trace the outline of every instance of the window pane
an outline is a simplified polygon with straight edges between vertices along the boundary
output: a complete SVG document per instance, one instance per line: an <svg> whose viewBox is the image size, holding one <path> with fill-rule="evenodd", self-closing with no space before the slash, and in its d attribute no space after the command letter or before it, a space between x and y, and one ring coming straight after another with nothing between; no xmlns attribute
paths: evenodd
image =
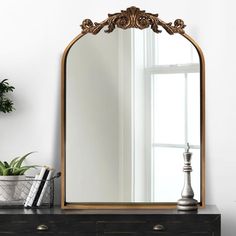
<svg viewBox="0 0 236 236"><path fill-rule="evenodd" d="M183 176L182 172L183 164L183 150L175 148L169 148L156 147L154 150L154 179L154 202L176 202L181 197L181 193L183 185Z"/></svg>
<svg viewBox="0 0 236 236"><path fill-rule="evenodd" d="M199 73L191 73L189 74L188 75L188 122L188 142L192 145L200 145L200 81L200 77Z"/></svg>
<svg viewBox="0 0 236 236"><path fill-rule="evenodd" d="M155 147L153 150L153 164L154 162L153 171L153 197L155 202L174 202L178 201L181 197L181 193L184 185L184 177L183 168L184 164L183 155L184 150L180 148L172 148ZM192 185L193 190L195 194L194 198L200 202L200 153L198 149L192 149L191 151L193 154L192 158L192 162L193 172L191 173Z"/></svg>
<svg viewBox="0 0 236 236"><path fill-rule="evenodd" d="M184 123L185 121L184 117L185 111L185 79L183 74L165 74L159 75L157 74L153 76L153 106L152 110L153 124L153 141L156 143L169 143L182 144L184 143L185 127Z"/></svg>
<svg viewBox="0 0 236 236"><path fill-rule="evenodd" d="M177 64L191 63L195 62L199 63L199 57L196 50L192 44L182 36L177 34L171 36L167 33L163 31L161 34L155 34L154 38L155 56L155 65Z"/></svg>

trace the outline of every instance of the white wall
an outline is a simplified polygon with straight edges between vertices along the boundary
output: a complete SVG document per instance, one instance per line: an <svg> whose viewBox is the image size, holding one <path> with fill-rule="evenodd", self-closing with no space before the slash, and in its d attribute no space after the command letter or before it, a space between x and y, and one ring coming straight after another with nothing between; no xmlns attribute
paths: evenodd
<svg viewBox="0 0 236 236"><path fill-rule="evenodd" d="M206 189L207 203L216 204L222 212L222 235L229 236L234 236L236 228L236 164L235 151L236 129L236 89L235 68L236 37L235 4L233 0L205 0L195 1L183 0L175 1L167 0L125 1L103 0L98 1L58 0L7 0L0 0L0 78L9 78L16 88L13 96L17 110L9 115L1 115L0 130L0 147L1 159L10 157L33 150L39 151L32 160L44 164L50 164L58 168L60 162L59 151L60 111L59 107L60 89L60 58L65 47L80 31L80 24L84 18L90 18L96 21L103 20L108 12L112 13L133 5L138 6L150 12L157 12L163 20L172 21L177 18L183 18L188 26L185 30L192 34L200 44L206 57Z"/></svg>

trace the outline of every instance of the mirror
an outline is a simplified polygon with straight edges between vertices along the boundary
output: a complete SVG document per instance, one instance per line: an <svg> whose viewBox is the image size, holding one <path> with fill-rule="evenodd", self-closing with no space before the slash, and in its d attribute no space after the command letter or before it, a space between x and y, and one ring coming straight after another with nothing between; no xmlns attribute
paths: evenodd
<svg viewBox="0 0 236 236"><path fill-rule="evenodd" d="M62 188L62 208L119 208L142 207L147 208L174 207L181 194L183 186L183 153L188 142L193 155L192 162L192 186L200 205L204 206L204 61L202 53L199 47L183 30L184 26L183 20L176 20L173 26L162 21L155 15L141 11L137 8L132 7L117 14L109 15L108 19L99 24L86 19L82 25L83 32L72 41L65 51L62 66L62 171L63 175ZM104 26L108 26L108 33L101 30ZM165 28L160 33L159 25Z"/></svg>

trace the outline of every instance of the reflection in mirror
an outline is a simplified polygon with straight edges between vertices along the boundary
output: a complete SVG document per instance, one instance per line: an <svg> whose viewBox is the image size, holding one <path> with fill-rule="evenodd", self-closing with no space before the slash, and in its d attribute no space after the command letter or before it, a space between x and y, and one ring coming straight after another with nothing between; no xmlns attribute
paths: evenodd
<svg viewBox="0 0 236 236"><path fill-rule="evenodd" d="M156 34L150 29L143 30L135 29L115 29L112 34L106 34L101 31L98 35L87 34L74 44L68 54L66 66L66 189L66 202L114 203L119 202L156 202L160 203L169 202L176 202L180 197L183 184L183 153L188 141L193 155L192 164L193 168L192 183L196 198L199 202L201 192L200 153L200 66L198 53L193 45L181 35L177 34L171 36L164 31L160 34Z"/></svg>

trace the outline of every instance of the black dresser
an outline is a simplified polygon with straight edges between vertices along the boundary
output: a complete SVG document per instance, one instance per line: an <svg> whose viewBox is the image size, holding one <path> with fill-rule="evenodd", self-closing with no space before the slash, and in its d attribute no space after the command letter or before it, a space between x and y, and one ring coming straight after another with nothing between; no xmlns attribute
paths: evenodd
<svg viewBox="0 0 236 236"><path fill-rule="evenodd" d="M19 209L0 209L0 235L16 235L20 236L35 235L56 235L60 236L67 235L92 236L137 236L211 236L221 236L221 215L215 206L208 206L204 209L199 209L197 213L182 213L175 210L62 210L59 208L35 210Z"/></svg>

